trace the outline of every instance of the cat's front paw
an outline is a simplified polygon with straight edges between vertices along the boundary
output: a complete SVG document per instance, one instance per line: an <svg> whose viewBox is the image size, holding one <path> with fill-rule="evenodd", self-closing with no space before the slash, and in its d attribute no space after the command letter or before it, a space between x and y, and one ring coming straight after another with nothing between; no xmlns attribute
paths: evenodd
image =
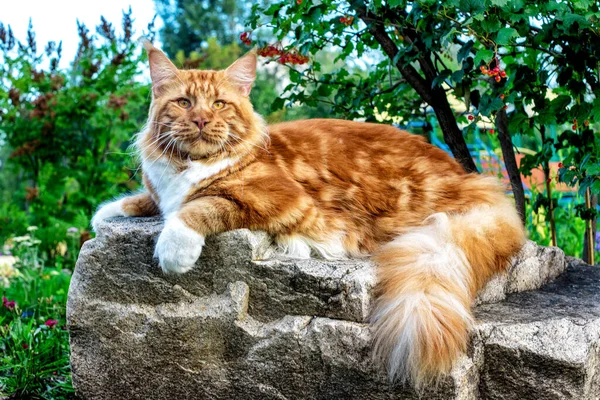
<svg viewBox="0 0 600 400"><path fill-rule="evenodd" d="M97 232L100 225L103 221L109 218L123 216L127 216L123 208L123 203L124 199L120 199L115 201L102 205L98 210L92 219L91 224L95 232Z"/></svg>
<svg viewBox="0 0 600 400"><path fill-rule="evenodd" d="M178 217L173 216L166 219L165 225L158 239L155 250L154 257L158 258L159 264L164 272L184 273L192 269L201 254L204 243L204 237L185 225Z"/></svg>

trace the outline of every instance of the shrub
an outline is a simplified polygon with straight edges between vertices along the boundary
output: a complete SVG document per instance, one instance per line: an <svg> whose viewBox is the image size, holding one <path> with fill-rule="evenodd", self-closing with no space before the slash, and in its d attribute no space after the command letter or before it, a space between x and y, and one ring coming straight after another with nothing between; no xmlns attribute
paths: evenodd
<svg viewBox="0 0 600 400"><path fill-rule="evenodd" d="M0 111L0 138L10 150L1 167L0 175L19 177L6 187L2 197L12 197L12 206L3 206L0 210L0 219L10 223L0 225L0 242L26 223L40 227L39 236L43 238L43 252L50 257L54 257L65 240L67 228L74 226L83 232L88 228L89 218L100 202L136 187L140 178L135 174L134 159L128 151L131 138L146 120L149 97L149 86L138 78L144 55L136 42L132 40L132 20L130 11L123 15L123 35L117 35L112 25L103 18L93 37L82 23L78 27L80 42L76 58L68 70L59 70L58 65L61 55L61 45L51 42L46 45L43 52L39 52L31 24L28 31L27 42L21 43L15 39L10 29L0 24Z"/></svg>

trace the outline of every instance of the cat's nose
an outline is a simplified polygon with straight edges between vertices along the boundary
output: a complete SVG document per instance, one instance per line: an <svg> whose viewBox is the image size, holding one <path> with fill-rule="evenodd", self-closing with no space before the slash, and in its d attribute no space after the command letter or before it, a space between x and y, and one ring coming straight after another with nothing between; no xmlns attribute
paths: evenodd
<svg viewBox="0 0 600 400"><path fill-rule="evenodd" d="M193 122L197 125L200 130L202 130L204 127L209 121L201 118L198 118L193 120Z"/></svg>

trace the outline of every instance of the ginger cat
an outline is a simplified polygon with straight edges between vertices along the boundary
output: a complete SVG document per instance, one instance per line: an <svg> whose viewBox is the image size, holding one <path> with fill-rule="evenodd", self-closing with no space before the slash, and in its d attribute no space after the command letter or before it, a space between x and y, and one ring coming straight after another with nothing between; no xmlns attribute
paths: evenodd
<svg viewBox="0 0 600 400"><path fill-rule="evenodd" d="M184 273L197 265L207 235L242 228L267 231L291 257L307 258L312 252L329 259L370 255L378 266L378 296L371 316L375 356L387 365L391 379L410 380L418 387L429 383L450 370L454 361L466 348L472 320L471 305L477 293L492 276L507 269L510 258L524 245L524 231L514 206L497 180L466 172L449 155L418 137L386 125L323 119L289 122L267 126L248 100L256 70L256 55L250 52L223 71L178 70L163 53L145 41L149 57L153 96L147 125L136 142L143 159L143 178L146 191L102 206L93 219L94 230L108 217L162 215L166 222L156 244L155 255L164 272Z"/></svg>

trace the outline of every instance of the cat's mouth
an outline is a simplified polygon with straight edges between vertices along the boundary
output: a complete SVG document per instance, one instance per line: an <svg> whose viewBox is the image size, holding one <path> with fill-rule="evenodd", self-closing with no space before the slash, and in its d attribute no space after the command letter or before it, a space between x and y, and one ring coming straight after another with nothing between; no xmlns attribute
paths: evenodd
<svg viewBox="0 0 600 400"><path fill-rule="evenodd" d="M207 132L205 130L201 131L181 133L181 132L172 136L179 140L185 142L189 144L193 144L199 142L203 142L211 144L215 144L217 145L221 144L223 140L220 135L214 135Z"/></svg>

